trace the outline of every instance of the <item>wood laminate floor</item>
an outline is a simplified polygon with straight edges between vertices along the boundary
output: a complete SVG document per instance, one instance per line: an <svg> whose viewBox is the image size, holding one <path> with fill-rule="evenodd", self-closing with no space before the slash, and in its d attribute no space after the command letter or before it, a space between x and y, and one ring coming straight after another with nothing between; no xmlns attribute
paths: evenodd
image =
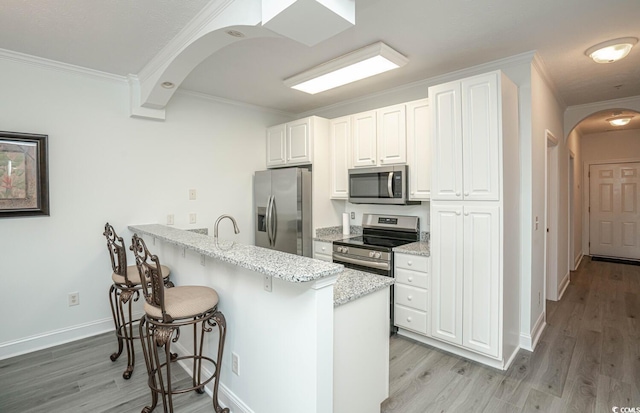
<svg viewBox="0 0 640 413"><path fill-rule="evenodd" d="M495 413L506 412L611 412L612 407L640 407L640 267L636 266L592 261L586 256L579 269L571 275L572 281L560 302L547 302L547 327L534 353L521 350L509 370L502 372L400 337L391 338L390 383L390 398L382 404L382 413L479 412ZM0 413L64 413L103 412L118 413L139 412L150 400L144 364L139 350L133 377L127 381L121 376L126 364L125 356L112 363L108 357L115 349L115 339L111 333L0 361ZM176 413L201 413L213 411L210 397L192 392L174 397ZM188 380L186 372L174 368L175 380ZM160 405L155 411L163 412Z"/></svg>
<svg viewBox="0 0 640 413"><path fill-rule="evenodd" d="M586 256L577 271L571 273L571 282L560 302L547 301L547 326L534 352L520 350L514 362L506 372L499 371L397 336L391 339L390 384L390 397L383 403L381 412L388 413L483 412L491 413L510 412L560 412L601 413L612 412L612 406L640 408L640 267L636 266L592 261Z"/></svg>

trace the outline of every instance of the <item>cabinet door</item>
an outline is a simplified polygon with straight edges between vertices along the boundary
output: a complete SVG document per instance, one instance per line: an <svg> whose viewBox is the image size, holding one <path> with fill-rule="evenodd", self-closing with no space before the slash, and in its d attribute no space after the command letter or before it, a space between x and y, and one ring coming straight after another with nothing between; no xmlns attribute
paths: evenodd
<svg viewBox="0 0 640 413"><path fill-rule="evenodd" d="M428 99L424 99L416 102L411 102L406 105L407 115L407 161L409 168L409 200L429 200L431 195L431 152L430 147L429 108Z"/></svg>
<svg viewBox="0 0 640 413"><path fill-rule="evenodd" d="M267 129L267 167L271 167L282 166L286 164L286 125L282 124Z"/></svg>
<svg viewBox="0 0 640 413"><path fill-rule="evenodd" d="M312 162L312 145L311 118L307 118L291 122L286 124L287 144L287 164L291 165L308 164Z"/></svg>
<svg viewBox="0 0 640 413"><path fill-rule="evenodd" d="M499 346L500 328L499 311L501 303L500 284L501 277L499 264L500 256L500 211L499 206L470 206L467 203L464 207L464 287L463 346L493 357L499 357Z"/></svg>
<svg viewBox="0 0 640 413"><path fill-rule="evenodd" d="M499 179L501 152L498 111L499 102L497 73L473 77L462 81L462 107L463 177L463 194L465 200L499 200Z"/></svg>
<svg viewBox="0 0 640 413"><path fill-rule="evenodd" d="M377 153L377 144L376 137L377 133L376 126L376 111L369 111L354 115L351 120L352 124L352 163L353 167L370 167L376 165Z"/></svg>
<svg viewBox="0 0 640 413"><path fill-rule="evenodd" d="M351 126L351 116L344 117L331 120L330 125L330 190L332 199L348 199L348 170L350 166Z"/></svg>
<svg viewBox="0 0 640 413"><path fill-rule="evenodd" d="M431 203L431 263L432 267L431 302L431 334L434 338L460 345L462 344L463 288L463 227L462 206Z"/></svg>
<svg viewBox="0 0 640 413"><path fill-rule="evenodd" d="M461 97L461 82L451 82L429 88L429 97L431 108L431 148L433 152L431 169L432 175L431 200L462 200L462 136L461 113L462 104Z"/></svg>
<svg viewBox="0 0 640 413"><path fill-rule="evenodd" d="M377 152L379 160L379 165L405 164L407 160L406 112L405 105L401 104L379 109L377 112Z"/></svg>

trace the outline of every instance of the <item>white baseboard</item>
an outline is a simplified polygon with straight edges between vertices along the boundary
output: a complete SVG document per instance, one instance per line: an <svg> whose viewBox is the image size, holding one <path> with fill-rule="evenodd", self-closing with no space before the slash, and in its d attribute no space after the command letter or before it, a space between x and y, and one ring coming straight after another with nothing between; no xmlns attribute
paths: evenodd
<svg viewBox="0 0 640 413"><path fill-rule="evenodd" d="M114 330L113 318L104 319L51 331L11 341L0 343L0 360L9 358L71 342L84 338L93 336Z"/></svg>
<svg viewBox="0 0 640 413"><path fill-rule="evenodd" d="M584 256L584 255L581 251L579 255L574 261L574 268L577 270L579 267Z"/></svg>
<svg viewBox="0 0 640 413"><path fill-rule="evenodd" d="M570 283L570 272L567 272L567 273L563 278L559 286L558 297L558 301L562 299L562 297Z"/></svg>
<svg viewBox="0 0 640 413"><path fill-rule="evenodd" d="M255 413L220 380L219 387L219 401L223 408L226 407L230 409L230 413ZM176 343L172 346L180 356L192 354L179 343ZM181 361L178 362L184 370L191 376L194 376L190 365ZM205 387L205 391L209 397L213 398L212 387L212 382L209 385ZM213 373L203 365L202 369L204 378L209 376Z"/></svg>
<svg viewBox="0 0 640 413"><path fill-rule="evenodd" d="M545 312L542 312L535 324L532 330L531 335L520 334L520 348L533 352L546 325L545 318Z"/></svg>

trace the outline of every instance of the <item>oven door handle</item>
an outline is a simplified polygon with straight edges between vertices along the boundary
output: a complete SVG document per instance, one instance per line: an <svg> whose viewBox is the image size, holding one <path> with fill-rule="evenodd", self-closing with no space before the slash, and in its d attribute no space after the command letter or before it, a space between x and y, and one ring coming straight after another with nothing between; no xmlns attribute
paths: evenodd
<svg viewBox="0 0 640 413"><path fill-rule="evenodd" d="M393 180L394 172L389 172L388 177L387 186L389 198L393 198L394 197L393 190Z"/></svg>
<svg viewBox="0 0 640 413"><path fill-rule="evenodd" d="M377 268L378 269L387 270L391 269L389 263L368 261L351 258L343 255L334 254L334 263L336 258L338 259L338 264L341 261L352 264L359 265L365 267Z"/></svg>

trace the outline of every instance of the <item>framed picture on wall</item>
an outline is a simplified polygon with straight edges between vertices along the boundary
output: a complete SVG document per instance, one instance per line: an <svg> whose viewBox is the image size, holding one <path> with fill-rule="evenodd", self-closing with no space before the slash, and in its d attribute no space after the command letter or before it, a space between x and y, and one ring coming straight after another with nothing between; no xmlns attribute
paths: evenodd
<svg viewBox="0 0 640 413"><path fill-rule="evenodd" d="M0 131L0 218L43 215L49 216L49 201L47 135L43 135Z"/></svg>

